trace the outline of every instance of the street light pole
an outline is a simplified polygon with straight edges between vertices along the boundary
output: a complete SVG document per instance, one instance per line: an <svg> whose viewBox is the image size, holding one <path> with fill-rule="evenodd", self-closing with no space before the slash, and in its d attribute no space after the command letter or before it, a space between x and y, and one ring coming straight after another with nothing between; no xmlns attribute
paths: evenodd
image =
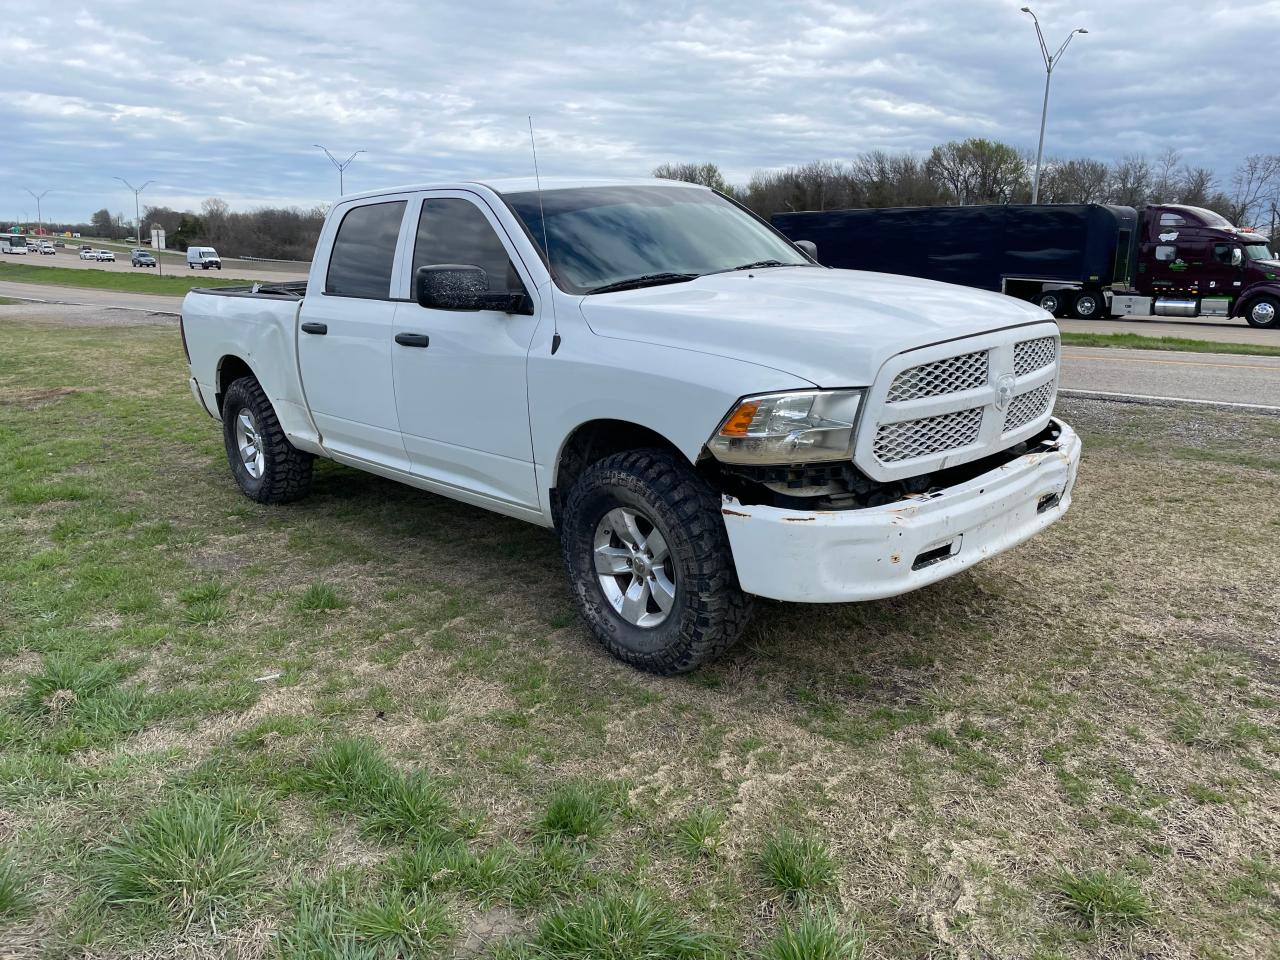
<svg viewBox="0 0 1280 960"><path fill-rule="evenodd" d="M135 198L135 228L137 235L135 239L140 247L142 243L142 235L140 217L140 205L139 196L142 191L155 180L148 180L140 187L134 188L126 179L119 177L113 177L125 185L130 191L134 192Z"/></svg>
<svg viewBox="0 0 1280 960"><path fill-rule="evenodd" d="M42 224L41 201L44 196L50 191L46 190L37 195L28 188L24 188L28 194L34 198L37 204L37 236L42 236Z"/></svg>
<svg viewBox="0 0 1280 960"><path fill-rule="evenodd" d="M1030 8L1023 6L1021 11L1030 15L1033 19L1039 44L1046 69L1046 77L1038 146L1033 182L1031 204L1038 203L1039 186L1041 171L1051 76L1054 68L1060 60L1075 34L1087 34L1088 30L1081 28L1074 29L1054 54L1050 55L1037 17Z"/></svg>
<svg viewBox="0 0 1280 960"><path fill-rule="evenodd" d="M332 155L328 149L319 144L312 144L323 151L337 169L339 173L340 191L340 196L344 195L344 171L353 161L359 155L368 151L362 149L356 151L352 154L344 161L340 162Z"/></svg>

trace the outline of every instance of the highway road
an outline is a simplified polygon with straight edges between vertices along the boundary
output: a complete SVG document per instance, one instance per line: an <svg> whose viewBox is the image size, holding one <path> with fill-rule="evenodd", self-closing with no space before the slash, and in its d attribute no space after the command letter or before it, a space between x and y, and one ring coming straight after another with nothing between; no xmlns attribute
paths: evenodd
<svg viewBox="0 0 1280 960"><path fill-rule="evenodd" d="M238 278L279 282L306 278L309 264L256 265L248 261L226 260L222 270L192 271L182 258L162 253L164 275L193 275L203 272L212 277ZM157 273L160 267L132 267L128 252L114 249L117 260L104 262L80 260L78 248L69 246L51 255L3 256L0 262L18 265L132 273Z"/></svg>
<svg viewBox="0 0 1280 960"><path fill-rule="evenodd" d="M1181 399L1271 407L1280 412L1280 357L1260 357L1223 354L1190 353L1106 348L1085 348L1064 346L1060 388L1095 393L1167 399Z"/></svg>
<svg viewBox="0 0 1280 960"><path fill-rule="evenodd" d="M1280 410L1280 357L1254 357L1228 354L1175 352L1065 346L1063 350L1061 389L1106 394L1266 406ZM0 297L36 299L54 303L81 304L177 315L182 298L0 281ZM1151 335L1175 335L1231 342L1259 342L1280 345L1280 333L1232 326L1219 322L1195 324L1185 321L1171 324L1163 321L1152 323L1103 321L1090 323L1085 329L1092 331L1130 332L1113 328L1117 325ZM19 307L0 308L0 316L22 316ZM1065 330L1085 321L1063 321Z"/></svg>
<svg viewBox="0 0 1280 960"><path fill-rule="evenodd" d="M1063 332L1105 334L1131 333L1152 337L1174 337L1231 343L1253 343L1280 346L1280 330L1253 328L1242 319L1210 318L1185 319L1162 317L1132 317L1112 320L1090 320L1060 319L1058 323Z"/></svg>

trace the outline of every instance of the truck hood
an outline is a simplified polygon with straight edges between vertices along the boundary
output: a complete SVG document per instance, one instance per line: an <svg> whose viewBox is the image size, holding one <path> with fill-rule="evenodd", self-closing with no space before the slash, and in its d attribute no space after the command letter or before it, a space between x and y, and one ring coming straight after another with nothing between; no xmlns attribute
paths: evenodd
<svg viewBox="0 0 1280 960"><path fill-rule="evenodd" d="M883 363L897 353L945 341L1052 319L1042 308L1002 295L934 281L880 273L796 267L712 274L684 283L583 297L579 306L593 332L601 336L646 342L740 359L787 372L822 387L869 386Z"/></svg>

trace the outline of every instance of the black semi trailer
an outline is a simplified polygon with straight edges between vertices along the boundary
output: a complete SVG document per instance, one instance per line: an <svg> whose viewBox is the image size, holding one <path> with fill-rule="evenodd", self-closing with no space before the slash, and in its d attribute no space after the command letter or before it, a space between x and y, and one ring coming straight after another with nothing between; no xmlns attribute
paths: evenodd
<svg viewBox="0 0 1280 960"><path fill-rule="evenodd" d="M790 239L815 242L819 261L828 266L915 276L1001 292L1037 303L1053 314L1087 318L1105 316L1109 305L1104 290L1130 286L1137 212L1131 207L1090 204L1082 205L1001 205L860 209L775 214L771 222Z"/></svg>

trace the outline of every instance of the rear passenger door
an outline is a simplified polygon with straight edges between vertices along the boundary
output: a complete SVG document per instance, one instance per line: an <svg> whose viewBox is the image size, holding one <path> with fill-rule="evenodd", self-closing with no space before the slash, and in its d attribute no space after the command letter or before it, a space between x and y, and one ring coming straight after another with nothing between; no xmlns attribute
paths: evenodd
<svg viewBox="0 0 1280 960"><path fill-rule="evenodd" d="M501 511L504 506L531 509L538 505L529 421L526 376L527 353L537 324L536 316L488 310L466 312L426 309L410 299L398 305L392 351L399 424L414 473L468 499ZM481 266L488 274L490 292L535 292L520 257L514 256L505 230L481 197L464 191L444 191L423 196L419 208L412 210L414 232L406 244L405 294L411 294L413 274L419 266L449 263Z"/></svg>
<svg viewBox="0 0 1280 960"><path fill-rule="evenodd" d="M297 339L299 364L307 402L325 448L337 456L409 471L409 461L399 432L391 354L394 317L397 305L391 297L400 234L409 197L404 195L359 202L338 215L327 266L314 268L301 312Z"/></svg>

